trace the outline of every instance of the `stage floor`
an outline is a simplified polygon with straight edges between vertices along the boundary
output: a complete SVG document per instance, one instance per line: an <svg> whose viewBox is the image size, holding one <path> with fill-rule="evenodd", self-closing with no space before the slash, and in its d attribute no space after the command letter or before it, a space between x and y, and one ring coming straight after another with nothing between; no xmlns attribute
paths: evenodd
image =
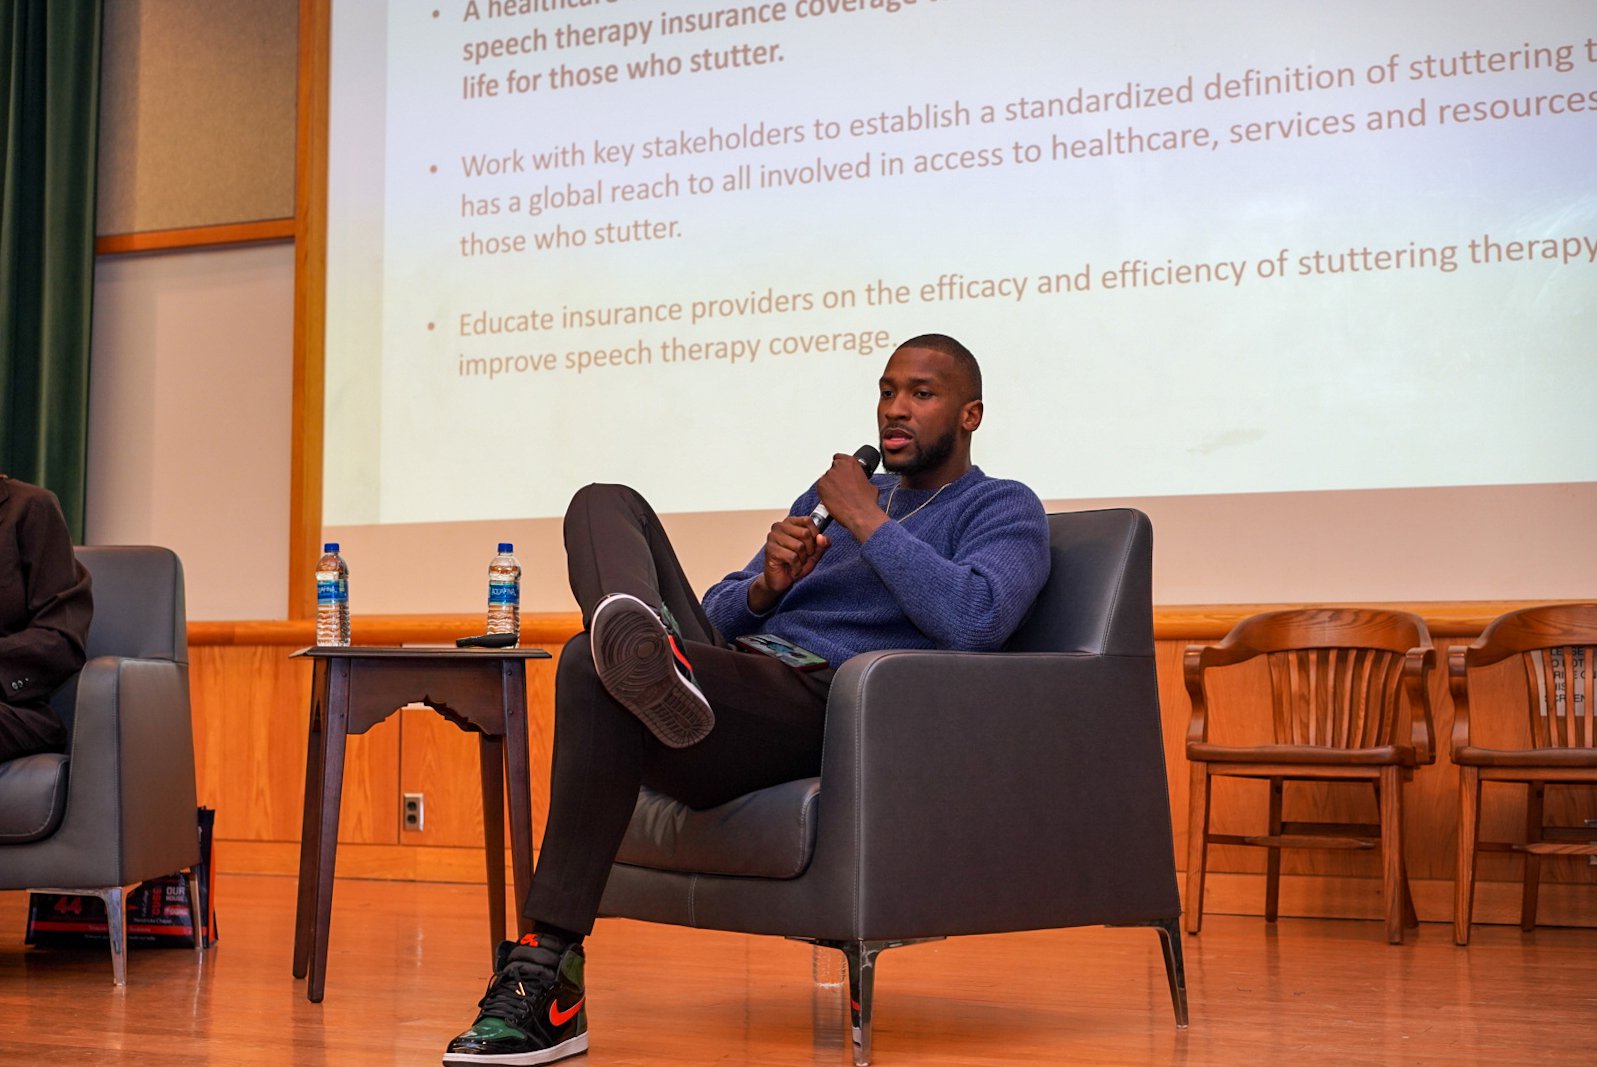
<svg viewBox="0 0 1597 1067"><path fill-rule="evenodd" d="M1296 1064L1597 1064L1597 930L1477 926L1468 949L1454 946L1449 925L1425 924L1402 946L1387 946L1379 922L1286 919L1270 927L1259 918L1207 915L1201 936L1185 938L1191 1029L1175 1029L1155 931L1095 928L953 939L888 951L878 961L874 1051L876 1064ZM491 967L481 886L338 880L325 1001L310 1005L291 973L294 880L268 876L221 876L217 888L220 940L200 961L191 950L131 948L126 990L115 989L105 949L31 949L21 944L25 903L21 893L0 893L0 1051L16 1062L60 1064L405 1065L436 1063L447 1040L470 1023ZM848 1062L843 992L813 986L809 946L780 940L604 919L587 944L591 1052L574 1065L837 1064Z"/></svg>

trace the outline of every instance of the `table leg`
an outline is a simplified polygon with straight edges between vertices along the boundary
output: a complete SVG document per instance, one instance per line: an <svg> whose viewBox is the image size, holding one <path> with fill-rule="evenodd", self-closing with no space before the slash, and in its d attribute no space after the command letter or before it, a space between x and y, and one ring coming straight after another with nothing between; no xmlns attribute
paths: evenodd
<svg viewBox="0 0 1597 1067"><path fill-rule="evenodd" d="M313 666L304 794L292 972L295 979L306 977L314 929L314 904L317 889L315 860L319 850L318 832L320 823L325 757L325 722L328 670L327 661L316 660Z"/></svg>
<svg viewBox="0 0 1597 1067"><path fill-rule="evenodd" d="M520 659L501 663L504 719L505 770L508 790L512 859L518 930L522 935L531 931L531 921L523 911L532 880L532 833L529 746L525 681L525 661Z"/></svg>
<svg viewBox="0 0 1597 1067"><path fill-rule="evenodd" d="M321 816L317 836L315 923L307 996L310 1001L320 1003L324 992L343 774L349 712L350 664L346 659L332 663L324 729L326 734L325 761L320 799Z"/></svg>
<svg viewBox="0 0 1597 1067"><path fill-rule="evenodd" d="M484 847L489 905L488 910L491 953L505 937L504 788L503 739L497 736L479 733L479 757L483 804Z"/></svg>

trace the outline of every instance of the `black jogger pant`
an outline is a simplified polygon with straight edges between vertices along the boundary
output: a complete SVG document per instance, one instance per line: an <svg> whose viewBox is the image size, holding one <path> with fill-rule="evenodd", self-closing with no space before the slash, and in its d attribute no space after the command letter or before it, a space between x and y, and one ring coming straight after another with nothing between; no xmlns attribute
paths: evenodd
<svg viewBox="0 0 1597 1067"><path fill-rule="evenodd" d="M632 814L640 785L646 785L696 808L715 806L762 787L819 774L826 694L832 671L800 674L772 657L729 649L706 616L655 513L639 494L625 486L591 485L577 492L567 512L564 531L571 587L581 610L585 630L567 643L558 666L555 696L555 732L549 815L540 857L523 912L534 920L583 934L591 931L609 871ZM664 746L604 689L594 668L586 629L598 600L611 593L630 593L652 606L663 604L680 624L693 673L715 712L715 727L702 742L681 750Z"/></svg>

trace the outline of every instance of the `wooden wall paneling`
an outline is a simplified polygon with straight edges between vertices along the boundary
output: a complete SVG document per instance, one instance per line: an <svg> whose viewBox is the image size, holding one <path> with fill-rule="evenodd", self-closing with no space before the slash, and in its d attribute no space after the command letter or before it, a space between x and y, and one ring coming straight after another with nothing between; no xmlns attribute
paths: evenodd
<svg viewBox="0 0 1597 1067"><path fill-rule="evenodd" d="M202 768L200 802L218 810L217 837L256 840L297 840L299 835L308 713L309 665L286 663L282 650L268 647L200 647L191 648L191 699ZM289 788L298 779L301 788Z"/></svg>
<svg viewBox="0 0 1597 1067"><path fill-rule="evenodd" d="M477 735L462 731L428 708L403 710L400 750L399 793L422 792L425 798L424 826L421 831L400 830L401 845L481 849L483 831L481 793ZM553 680L556 660L527 662L527 681L532 815L535 849L540 841L547 815L549 771L552 748ZM560 645L545 649L555 658L560 654ZM508 807L504 817L508 834Z"/></svg>
<svg viewBox="0 0 1597 1067"><path fill-rule="evenodd" d="M300 834L309 715L310 663L287 658L290 649L280 646L201 646L191 649L191 701L194 711L201 803L216 808L218 840L298 841ZM397 844L398 725L391 721L348 739L344 792L339 841Z"/></svg>
<svg viewBox="0 0 1597 1067"><path fill-rule="evenodd" d="M1405 843L1410 878L1452 882L1456 865L1458 793L1458 774L1448 755L1453 721L1453 707L1447 684L1446 663L1449 646L1457 644L1467 644L1473 637L1466 640L1456 638L1435 638L1436 667L1431 673L1428 686L1432 708L1436 759L1432 765L1418 767L1404 793ZM1450 903L1446 909L1447 918L1451 916Z"/></svg>
<svg viewBox="0 0 1597 1067"><path fill-rule="evenodd" d="M1184 867L1188 849L1190 766L1184 756L1190 706L1182 681L1182 658L1186 642L1179 640L1156 640L1155 652L1164 748L1175 850L1178 863Z"/></svg>
<svg viewBox="0 0 1597 1067"><path fill-rule="evenodd" d="M269 623L199 623L191 627L193 684L202 799L219 809L218 853L221 870L292 874L296 868L309 680L309 666L286 657L309 640L309 621ZM406 712L350 744L339 860L340 874L365 877L476 882L482 879L480 792L475 741L429 711ZM1426 921L1449 921L1456 842L1457 774L1447 756L1453 708L1440 671L1431 680L1439 756L1435 765L1420 768L1406 794L1407 852L1417 907ZM1371 856L1289 850L1283 862L1282 914L1376 918L1381 912L1377 859ZM1190 639L1165 631L1156 644L1162 727L1178 862L1184 867L1188 801L1185 735L1190 709L1181 674L1182 654ZM553 693L557 659L527 663L534 832L540 836L547 816L547 786L553 734ZM1597 925L1597 873L1579 858L1550 858L1544 866L1543 923ZM1263 906L1263 855L1257 850L1212 847L1208 910L1258 915ZM1517 922L1521 863L1515 856L1482 856L1476 921ZM1374 803L1366 787L1306 788L1288 789L1288 817L1338 816L1374 819ZM441 639L469 622L452 617L358 619L357 641L387 644ZM1213 825L1234 832L1251 832L1264 825L1263 783L1217 782ZM1489 834L1516 840L1523 833L1524 791L1500 786L1484 791L1483 826ZM1245 696L1250 679L1227 680L1217 696L1240 695L1246 714L1228 727L1247 737L1268 736L1269 709L1261 695ZM523 632L558 658L562 639L579 625L574 617L527 617ZM399 797L404 791L421 791L428 797L427 828L421 835L399 832ZM1597 799L1554 790L1548 810L1572 821L1597 816ZM1522 702L1524 689L1516 674L1484 679L1482 689ZM1438 639L1439 659L1449 645L1472 637Z"/></svg>
<svg viewBox="0 0 1597 1067"><path fill-rule="evenodd" d="M470 848L356 843L340 843L337 858L337 876L395 881L422 881L479 884L484 881L483 851L480 843ZM216 844L219 871L297 876L299 862L298 841L277 842L219 839Z"/></svg>
<svg viewBox="0 0 1597 1067"><path fill-rule="evenodd" d="M400 828L399 839L402 844L482 848L482 802L479 771L478 735L461 729L428 708L408 708L400 713L401 730L399 792L424 794L424 825L420 831Z"/></svg>
<svg viewBox="0 0 1597 1067"><path fill-rule="evenodd" d="M529 708L530 773L532 789L532 822L536 848L540 848L549 808L549 787L553 748L555 679L558 662L563 650L563 644L544 645L553 658L548 661L528 661L527 687Z"/></svg>
<svg viewBox="0 0 1597 1067"><path fill-rule="evenodd" d="M347 739L346 762L339 833L340 843L395 845L399 843L400 800L399 767L400 722L397 716L385 720L364 734L351 736ZM298 780L303 795L303 769Z"/></svg>

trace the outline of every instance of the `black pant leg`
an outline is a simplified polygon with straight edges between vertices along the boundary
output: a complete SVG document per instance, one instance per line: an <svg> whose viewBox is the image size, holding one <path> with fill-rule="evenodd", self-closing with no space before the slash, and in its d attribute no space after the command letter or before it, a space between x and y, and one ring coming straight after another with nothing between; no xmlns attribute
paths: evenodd
<svg viewBox="0 0 1597 1067"><path fill-rule="evenodd" d="M654 510L637 491L622 485L590 484L575 493L563 522L570 586L580 608L585 630L590 624L593 609L606 594L626 593L637 597L653 608L664 603L678 623L686 640L721 643L687 577Z"/></svg>
<svg viewBox="0 0 1597 1067"><path fill-rule="evenodd" d="M67 739L66 727L50 707L17 706L0 703L0 762L42 752L61 752L65 750Z"/></svg>
<svg viewBox="0 0 1597 1067"><path fill-rule="evenodd" d="M549 813L533 879L522 910L529 918L581 934L590 933L610 868L631 817L641 780L643 749L653 738L639 720L614 700L601 683L592 662L587 632L574 636L563 648L557 670Z"/></svg>
<svg viewBox="0 0 1597 1067"><path fill-rule="evenodd" d="M549 815L538 864L523 912L534 920L583 934L591 931L611 866L632 816L639 787L645 783L696 807L710 807L762 787L819 774L826 685L798 674L771 657L690 642L687 649L698 679L716 713L716 725L703 741L682 750L661 745L633 715L613 700L596 675L586 632L567 643L557 670L554 748Z"/></svg>
<svg viewBox="0 0 1597 1067"><path fill-rule="evenodd" d="M523 912L534 920L582 934L591 931L614 858L629 824L640 785L646 783L699 808L716 805L763 786L818 774L828 677L801 676L772 658L725 649L690 584L655 512L638 493L624 486L595 484L578 491L568 509L564 529L570 583L587 627L594 607L606 594L625 593L668 608L681 626L698 683L716 713L716 725L703 741L684 750L665 747L605 690L594 669L587 632L577 635L563 649L556 678L554 754L548 819L539 860Z"/></svg>

